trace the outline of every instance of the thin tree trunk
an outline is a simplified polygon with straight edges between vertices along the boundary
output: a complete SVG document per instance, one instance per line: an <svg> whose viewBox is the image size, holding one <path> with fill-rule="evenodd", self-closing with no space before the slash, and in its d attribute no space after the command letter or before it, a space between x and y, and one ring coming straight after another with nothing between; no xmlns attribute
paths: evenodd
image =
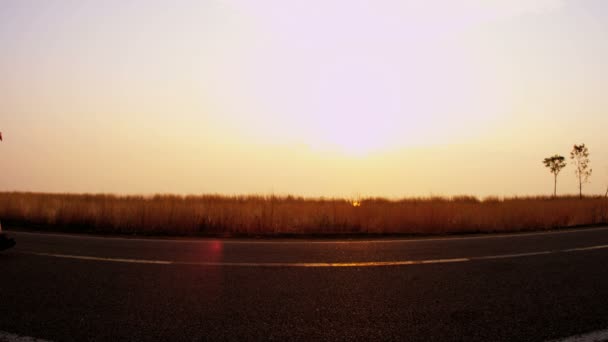
<svg viewBox="0 0 608 342"><path fill-rule="evenodd" d="M554 197L556 197L556 190L557 178L557 174L555 174L554 177Z"/></svg>
<svg viewBox="0 0 608 342"><path fill-rule="evenodd" d="M580 175L579 176L579 199L582 199L582 179Z"/></svg>

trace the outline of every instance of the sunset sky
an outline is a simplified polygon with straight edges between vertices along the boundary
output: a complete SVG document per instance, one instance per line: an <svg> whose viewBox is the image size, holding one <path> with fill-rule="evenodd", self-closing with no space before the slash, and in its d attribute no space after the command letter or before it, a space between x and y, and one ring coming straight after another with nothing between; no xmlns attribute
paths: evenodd
<svg viewBox="0 0 608 342"><path fill-rule="evenodd" d="M541 159L556 153L567 156L574 143L587 143L594 172L584 193L604 193L608 183L608 0L447 0L303 1L265 0L167 1L3 0L0 4L0 129L5 139L0 145L0 190L61 192L279 194L346 196L510 195L552 194L554 181ZM578 188L571 164L560 174L557 193L576 193Z"/></svg>

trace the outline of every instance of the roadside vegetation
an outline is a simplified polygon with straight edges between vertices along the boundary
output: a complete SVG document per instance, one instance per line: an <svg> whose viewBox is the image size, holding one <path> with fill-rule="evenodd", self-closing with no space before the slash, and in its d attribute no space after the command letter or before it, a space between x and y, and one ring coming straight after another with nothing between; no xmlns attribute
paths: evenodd
<svg viewBox="0 0 608 342"><path fill-rule="evenodd" d="M570 153L570 158L575 169L574 172L579 185L579 199L583 199L583 184L589 183L589 179L593 171L590 166L590 161L589 157L590 155L588 147L583 144L578 145L576 143ZM566 167L565 157L558 154L556 154L543 160L543 164L550 170L554 177L554 197L557 196L557 178L562 169ZM606 197L608 197L608 188L606 192Z"/></svg>
<svg viewBox="0 0 608 342"><path fill-rule="evenodd" d="M122 234L175 235L206 235L210 234L245 235L316 234L433 234L529 231L608 223L608 199L601 197L560 196L480 199L468 196L451 197L409 198L398 200L378 198L347 199L307 198L288 196L222 196L218 195L190 196L157 195L148 197L135 196L55 194L7 192L0 194L0 216L5 226L33 228L38 230Z"/></svg>

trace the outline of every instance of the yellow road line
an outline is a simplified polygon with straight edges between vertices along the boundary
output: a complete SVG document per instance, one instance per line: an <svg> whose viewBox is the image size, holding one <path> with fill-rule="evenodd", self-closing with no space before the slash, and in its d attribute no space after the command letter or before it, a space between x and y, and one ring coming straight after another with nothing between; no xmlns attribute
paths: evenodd
<svg viewBox="0 0 608 342"><path fill-rule="evenodd" d="M384 261L368 262L316 262L310 263L306 262L296 263L280 263L264 262L260 263L250 262L193 262L143 259L114 258L106 257L85 256L64 254L23 251L17 253L31 255L90 261L98 261L124 263L143 264L174 265L207 266L225 266L248 267L300 267L309 268L332 267L370 267L395 266L449 263L466 262L471 260L464 258L441 259L429 260Z"/></svg>
<svg viewBox="0 0 608 342"><path fill-rule="evenodd" d="M476 256L461 258L449 258L417 260L380 261L358 262L295 262L291 263L279 262L204 262L206 261L197 262L162 260L138 259L105 257L89 256L39 252L29 251L19 251L14 253L60 258L80 260L124 263L141 264L172 265L209 266L234 267L292 267L315 268L342 267L374 267L397 266L419 265L436 264L459 263L474 261L518 258L563 253L569 253L608 249L608 245L597 245L593 246L547 251L542 251L523 253L491 255L485 256Z"/></svg>

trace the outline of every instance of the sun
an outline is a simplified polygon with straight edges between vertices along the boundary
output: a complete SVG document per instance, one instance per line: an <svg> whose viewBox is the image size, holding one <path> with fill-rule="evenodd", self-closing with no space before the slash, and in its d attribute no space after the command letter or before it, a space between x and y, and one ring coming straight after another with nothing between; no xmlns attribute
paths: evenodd
<svg viewBox="0 0 608 342"><path fill-rule="evenodd" d="M324 120L320 123L319 133L314 139L313 145L319 149L336 151L346 155L361 156L384 150L391 148L391 129L388 124L388 120L382 120L382 118L374 118L363 114L355 115L347 115L335 114L326 116Z"/></svg>
<svg viewBox="0 0 608 342"><path fill-rule="evenodd" d="M486 122L490 122L502 114L504 107L499 99L505 91L495 91L497 86L487 74L493 69L484 67L475 49L454 39L447 39L432 30L411 36L401 36L390 30L371 35L364 30L355 35L357 39L337 42L326 37L333 27L328 27L326 31L311 32L307 30L289 35L278 35L268 41L277 49L259 49L250 51L245 62L228 68L230 77L222 73L212 88L217 94L211 101L213 108L221 108L222 118L231 131L239 131L239 136L250 136L257 140L279 145L302 144L319 151L336 151L347 155L360 156L415 147L459 142L484 134L487 130ZM302 40L293 39L302 34Z"/></svg>
<svg viewBox="0 0 608 342"><path fill-rule="evenodd" d="M317 79L313 88L312 102L308 110L309 137L313 140L312 144L323 148L337 150L348 154L361 155L388 148L395 137L396 132L395 124L399 118L401 107L401 90L399 79L390 74L391 70L384 68L377 63L373 63L365 59L349 57L341 59L332 64L326 65Z"/></svg>

